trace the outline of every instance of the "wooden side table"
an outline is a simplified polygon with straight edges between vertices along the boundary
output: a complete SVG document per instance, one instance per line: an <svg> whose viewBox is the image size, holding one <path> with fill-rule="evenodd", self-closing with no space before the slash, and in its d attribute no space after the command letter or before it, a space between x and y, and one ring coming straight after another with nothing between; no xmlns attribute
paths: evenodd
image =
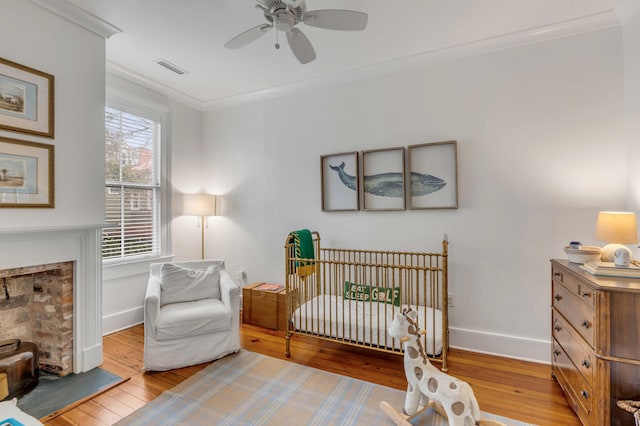
<svg viewBox="0 0 640 426"><path fill-rule="evenodd" d="M285 330L287 322L286 319L286 292L283 285L280 290L275 291L259 288L266 283L257 282L249 285L243 288L243 323L251 324L275 330Z"/></svg>

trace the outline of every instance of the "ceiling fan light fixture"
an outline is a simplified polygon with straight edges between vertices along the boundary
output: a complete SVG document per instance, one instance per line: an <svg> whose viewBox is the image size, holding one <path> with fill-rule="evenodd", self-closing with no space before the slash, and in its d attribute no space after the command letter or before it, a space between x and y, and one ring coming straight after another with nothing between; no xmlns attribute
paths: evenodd
<svg viewBox="0 0 640 426"><path fill-rule="evenodd" d="M308 39L297 26L301 23L314 27L332 30L351 31L361 31L366 28L368 15L363 12L341 9L331 9L307 11L305 0L256 0L256 7L262 11L267 24L259 25L249 29L225 43L225 48L234 49L242 47L257 39L270 29L276 27L276 50L280 47L278 41L277 32L282 31L286 33L290 48L300 63L305 64L313 61L316 57L313 47Z"/></svg>
<svg viewBox="0 0 640 426"><path fill-rule="evenodd" d="M292 14L285 11L280 11L276 13L275 26L278 30L283 31L288 31L293 28L296 22Z"/></svg>

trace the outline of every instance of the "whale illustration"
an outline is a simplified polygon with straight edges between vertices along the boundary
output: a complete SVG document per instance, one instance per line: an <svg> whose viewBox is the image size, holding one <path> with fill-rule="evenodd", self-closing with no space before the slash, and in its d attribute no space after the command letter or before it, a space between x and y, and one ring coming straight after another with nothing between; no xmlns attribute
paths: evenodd
<svg viewBox="0 0 640 426"><path fill-rule="evenodd" d="M403 197L403 178L402 173L394 172L371 175L369 176L364 176L364 191L374 195L389 197ZM446 185L446 181L429 174L422 174L411 171L411 196L421 196L429 194L439 190ZM344 171L345 163L343 162L338 166L328 165L331 169L337 172L340 179L343 184L352 190L356 190L356 181L355 177L348 174Z"/></svg>

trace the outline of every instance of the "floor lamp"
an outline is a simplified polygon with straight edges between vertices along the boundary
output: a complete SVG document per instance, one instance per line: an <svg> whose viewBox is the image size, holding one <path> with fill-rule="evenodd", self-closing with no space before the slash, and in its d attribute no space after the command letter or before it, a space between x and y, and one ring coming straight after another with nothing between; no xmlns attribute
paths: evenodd
<svg viewBox="0 0 640 426"><path fill-rule="evenodd" d="M199 225L201 228L201 256L203 260L205 257L204 234L205 222L205 218L209 216L216 216L216 196L211 194L201 193L197 194L183 194L183 215L197 216L200 218Z"/></svg>

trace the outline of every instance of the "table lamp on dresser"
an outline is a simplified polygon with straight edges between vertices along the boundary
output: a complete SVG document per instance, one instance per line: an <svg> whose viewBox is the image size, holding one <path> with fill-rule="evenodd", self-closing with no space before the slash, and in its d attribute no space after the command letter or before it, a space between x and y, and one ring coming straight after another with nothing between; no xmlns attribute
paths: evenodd
<svg viewBox="0 0 640 426"><path fill-rule="evenodd" d="M596 228L596 239L607 242L601 252L601 261L608 262L614 262L616 266L629 266L629 262L633 259L631 250L625 244L638 244L638 234L636 220L636 214L631 212L614 212L607 211L599 213Z"/></svg>

